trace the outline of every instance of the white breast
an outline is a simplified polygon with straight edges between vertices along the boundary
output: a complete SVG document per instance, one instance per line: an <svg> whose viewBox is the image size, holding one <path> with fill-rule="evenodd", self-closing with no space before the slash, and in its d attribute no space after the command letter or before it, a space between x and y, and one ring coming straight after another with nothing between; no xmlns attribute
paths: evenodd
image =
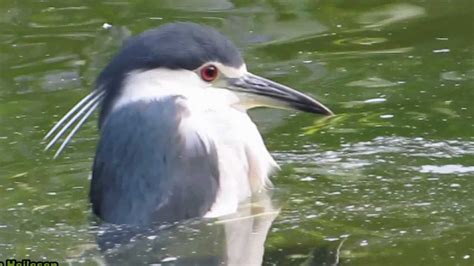
<svg viewBox="0 0 474 266"><path fill-rule="evenodd" d="M238 203L250 197L252 193L257 192L272 184L269 180L269 176L274 169L278 167L270 154L266 148L262 139L255 125L246 113L232 108L224 108L220 110L214 110L210 109L206 114L206 120L210 126L209 134L216 143L219 160L220 182L220 189L215 203L206 217L215 217L235 212L238 206Z"/></svg>

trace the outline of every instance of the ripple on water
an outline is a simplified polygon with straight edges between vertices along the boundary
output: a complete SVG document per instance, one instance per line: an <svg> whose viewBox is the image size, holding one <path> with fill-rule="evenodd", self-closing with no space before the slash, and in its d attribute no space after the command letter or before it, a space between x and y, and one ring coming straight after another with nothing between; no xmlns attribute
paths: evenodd
<svg viewBox="0 0 474 266"><path fill-rule="evenodd" d="M474 166L465 166L458 164L449 164L447 165L423 165L419 171L422 173L427 173L446 174L469 173L470 173L474 172Z"/></svg>
<svg viewBox="0 0 474 266"><path fill-rule="evenodd" d="M383 167L394 170L394 172L406 171L416 173L466 174L474 172L474 166L456 164L434 165L427 164L424 162L434 159L443 159L448 161L474 155L474 141L450 140L441 141L431 140L419 137L414 138L402 137L376 137L370 141L342 144L340 148L336 150L322 151L314 146L308 146L304 153L298 152L287 152L275 153L275 157L284 165L290 163L295 164L295 170L304 177L305 182L309 177L314 178L314 175L327 174L344 176L350 173L353 179L355 176L366 177L367 173L374 169L379 169ZM399 161L403 161L403 166L400 165Z"/></svg>
<svg viewBox="0 0 474 266"><path fill-rule="evenodd" d="M398 4L392 4L386 5L380 8L361 14L358 19L358 22L365 25L366 28L382 27L390 25L395 23L412 19L423 16L427 13L423 7L410 4L402 3Z"/></svg>
<svg viewBox="0 0 474 266"><path fill-rule="evenodd" d="M354 81L347 83L347 86L356 87L376 88L387 87L391 87L400 85L404 83L403 81L391 81L378 77L368 77L368 78L361 80Z"/></svg>

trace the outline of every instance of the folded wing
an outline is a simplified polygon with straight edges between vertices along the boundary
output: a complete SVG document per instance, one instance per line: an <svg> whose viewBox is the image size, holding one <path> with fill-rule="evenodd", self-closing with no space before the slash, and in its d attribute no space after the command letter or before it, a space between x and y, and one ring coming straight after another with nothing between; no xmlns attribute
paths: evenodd
<svg viewBox="0 0 474 266"><path fill-rule="evenodd" d="M172 222L179 220L203 216L211 207L215 200L219 185L218 157L215 144L201 132L193 131L186 127L185 131L182 126L192 119L186 107L186 100L180 97L167 97L156 101L132 103L113 112L104 121L94 163L90 192L90 198L93 208L93 212L107 222L122 224L132 224L141 225L153 223Z"/></svg>

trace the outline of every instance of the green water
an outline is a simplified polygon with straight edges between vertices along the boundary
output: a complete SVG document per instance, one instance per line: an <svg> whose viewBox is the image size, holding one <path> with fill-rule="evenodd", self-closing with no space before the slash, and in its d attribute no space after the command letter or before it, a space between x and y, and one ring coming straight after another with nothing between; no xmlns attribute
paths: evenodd
<svg viewBox="0 0 474 266"><path fill-rule="evenodd" d="M0 0L0 262L7 258L51 260L94 265L105 258L97 249L88 206L88 180L97 137L96 122L91 120L81 131L59 160L51 160L52 154L43 152L42 137L58 118L90 90L96 76L127 36L172 21L191 21L213 26L231 38L244 52L247 65L252 72L292 86L315 96L338 114L333 118L323 118L301 113L263 109L251 113L263 134L268 147L283 169L272 178L275 188L273 194L274 204L281 209L267 235L263 263L267 265L313 265L338 263L342 265L474 265L474 11L473 0L393 1L372 0L368 1L245 1L208 0L120 1L28 1ZM165 256L149 249L154 240L150 237L147 242L121 259L123 263L157 263ZM213 246L202 242L195 243L189 238L184 240L189 248L179 254L193 253L193 246ZM151 253L157 257L153 260L133 256ZM118 251L108 257L119 257Z"/></svg>

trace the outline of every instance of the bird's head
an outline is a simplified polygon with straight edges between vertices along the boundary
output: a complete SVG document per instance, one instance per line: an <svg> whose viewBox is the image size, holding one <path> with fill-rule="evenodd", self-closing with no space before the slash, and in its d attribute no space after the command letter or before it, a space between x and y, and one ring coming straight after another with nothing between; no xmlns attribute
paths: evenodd
<svg viewBox="0 0 474 266"><path fill-rule="evenodd" d="M171 23L130 38L100 74L96 83L96 89L77 104L51 129L45 137L47 139L57 132L45 148L50 149L67 130L76 124L56 152L55 157L59 155L70 140L95 110L101 105L101 112L99 120L99 128L113 111L136 101L156 100L168 96L176 95L188 98L192 104L201 104L205 107L215 107L222 105L244 111L251 108L263 106L293 109L326 115L332 115L331 111L317 100L286 86L255 75L248 71L240 53L231 41L211 28L191 23Z"/></svg>
<svg viewBox="0 0 474 266"><path fill-rule="evenodd" d="M175 94L197 99L208 104L226 104L242 110L263 106L286 108L327 115L333 114L330 110L318 101L302 93L283 85L255 75L247 71L246 65L239 51L232 42L215 30L211 28L191 23L172 23L143 33L127 41L122 49L100 75L97 82L98 87L104 89L106 93L101 112L101 123L111 111L134 101L160 98L164 96Z"/></svg>

